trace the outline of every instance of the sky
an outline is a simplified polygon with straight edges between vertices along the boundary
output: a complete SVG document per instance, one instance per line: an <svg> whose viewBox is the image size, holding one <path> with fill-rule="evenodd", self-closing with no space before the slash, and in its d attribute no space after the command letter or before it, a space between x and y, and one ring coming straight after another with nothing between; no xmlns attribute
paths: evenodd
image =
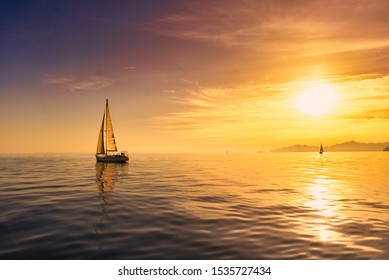
<svg viewBox="0 0 389 280"><path fill-rule="evenodd" d="M363 142L389 142L389 1L383 0L273 0L211 1L147 0L143 1L111 0L5 0L0 2L0 127L0 153L80 152L95 153L106 97L109 101L118 148L132 153L243 152L271 151L276 148L297 144L318 145L331 145L352 140ZM335 95L328 111L315 115L301 107L308 106L314 109L327 101L322 96ZM317 95L317 103L305 105L301 98L303 92L316 96L312 89L330 88Z"/></svg>

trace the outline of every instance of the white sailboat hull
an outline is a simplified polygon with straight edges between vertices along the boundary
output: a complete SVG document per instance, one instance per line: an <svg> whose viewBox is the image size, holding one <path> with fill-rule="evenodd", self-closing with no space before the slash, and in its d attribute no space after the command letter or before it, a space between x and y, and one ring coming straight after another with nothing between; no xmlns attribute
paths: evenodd
<svg viewBox="0 0 389 280"><path fill-rule="evenodd" d="M99 162L127 162L129 159L129 157L125 155L96 155L96 161Z"/></svg>

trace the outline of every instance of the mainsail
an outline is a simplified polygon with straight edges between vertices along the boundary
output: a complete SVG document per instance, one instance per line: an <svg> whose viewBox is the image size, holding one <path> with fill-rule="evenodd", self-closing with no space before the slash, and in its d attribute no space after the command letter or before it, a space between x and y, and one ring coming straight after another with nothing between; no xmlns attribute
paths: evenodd
<svg viewBox="0 0 389 280"><path fill-rule="evenodd" d="M96 154L108 154L108 152L117 152L116 142L115 142L113 130L111 117L108 105L108 100L106 100L106 107L104 113L99 135L97 147Z"/></svg>
<svg viewBox="0 0 389 280"><path fill-rule="evenodd" d="M106 100L106 132L105 130L106 136L106 151L112 151L116 152L117 150L116 144L115 142L112 124L111 117L108 105L108 100Z"/></svg>
<svg viewBox="0 0 389 280"><path fill-rule="evenodd" d="M105 117L105 113L104 111L103 118L99 134L98 142L97 147L96 154L105 154L104 141L104 132L103 134L104 129Z"/></svg>

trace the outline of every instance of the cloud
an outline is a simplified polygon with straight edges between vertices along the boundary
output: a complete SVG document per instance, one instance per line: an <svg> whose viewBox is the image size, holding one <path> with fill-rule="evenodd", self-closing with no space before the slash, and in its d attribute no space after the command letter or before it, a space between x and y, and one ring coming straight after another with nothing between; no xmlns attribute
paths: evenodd
<svg viewBox="0 0 389 280"><path fill-rule="evenodd" d="M389 94L385 94L387 95L371 96L367 97L355 98L354 100L380 100L385 101L383 100L389 101Z"/></svg>
<svg viewBox="0 0 389 280"><path fill-rule="evenodd" d="M338 86L341 97L340 104L342 107L341 118L359 120L387 120L389 116L389 91L389 75L371 74L365 74L363 75L357 75L346 77L342 77L334 80L338 82Z"/></svg>
<svg viewBox="0 0 389 280"><path fill-rule="evenodd" d="M233 3L235 1L225 1L222 6L211 2L203 2L199 3L195 2L186 3L182 3L178 9L161 17L155 22L147 26L156 32L168 37L173 37L188 40L214 42L216 43L237 45L243 43L242 39L246 36L263 36L262 32L258 33L256 28L252 26L250 28L250 23L253 23L248 16L248 11L245 6L246 2Z"/></svg>
<svg viewBox="0 0 389 280"><path fill-rule="evenodd" d="M256 129L271 129L272 124L276 127L301 124L301 117L290 103L291 98L303 88L315 82L334 84L340 94L338 106L342 109L327 117L342 120L387 120L389 116L389 86L389 75L373 74L328 76L318 81L308 80L293 81L282 83L243 84L239 86L221 87L212 87L202 86L195 82L185 81L186 87L171 91L165 91L169 96L171 101L179 105L178 110L155 118L154 125L165 127L170 129L183 137L189 131L198 136L215 135L223 135L244 127L247 134L254 133Z"/></svg>
<svg viewBox="0 0 389 280"><path fill-rule="evenodd" d="M115 81L116 80L107 77L99 76L91 76L83 80L73 83L70 87L70 91L74 92L77 91L87 91L96 90L108 87L113 85Z"/></svg>
<svg viewBox="0 0 389 280"><path fill-rule="evenodd" d="M176 2L176 9L163 15L156 21L147 26L159 34L184 40L201 41L222 45L244 47L259 51L282 52L297 52L301 55L314 55L385 47L389 45L389 41L386 35L389 31L389 5L387 1L371 1L365 0L343 1L302 0L286 1L251 0L239 1L228 0L221 3L214 1L196 1Z"/></svg>
<svg viewBox="0 0 389 280"><path fill-rule="evenodd" d="M86 77L77 78L72 74L57 74L57 75L45 73L41 77L41 83L45 85L65 85L71 92L82 91L87 91L96 90L112 86L116 80L111 78L99 75L88 76Z"/></svg>
<svg viewBox="0 0 389 280"><path fill-rule="evenodd" d="M129 66L125 67L119 68L119 70L134 70L137 68L134 66Z"/></svg>
<svg viewBox="0 0 389 280"><path fill-rule="evenodd" d="M249 84L240 86L216 88L204 87L194 83L191 84L187 81L188 86L192 86L185 89L169 92L172 102L179 104L179 111L167 113L166 115L156 117L152 122L157 126L163 126L179 133L182 131L190 131L194 132L198 135L205 136L208 134L215 135L221 135L229 129L234 129L243 125L255 126L258 119L275 118L269 110L272 103L280 99L280 89L273 85L253 85Z"/></svg>
<svg viewBox="0 0 389 280"><path fill-rule="evenodd" d="M267 83L276 81L281 83L302 78L313 73L315 67L322 69L316 76L347 74L374 73L388 73L389 67L386 62L389 57L389 16L389 2L381 0L376 1L358 0L343 1L305 0L280 1L260 0L245 0L241 1L227 0L222 3L215 1L173 1L173 7L163 12L160 16L143 24L143 30L159 37L161 48L166 50L166 57L171 58L169 66L180 66L182 70L172 74L183 75L199 82L208 87L227 86L250 82Z"/></svg>
<svg viewBox="0 0 389 280"><path fill-rule="evenodd" d="M379 109L377 110L368 110L365 112L356 114L348 115L344 116L345 119L358 120L389 120L389 110L387 109Z"/></svg>
<svg viewBox="0 0 389 280"><path fill-rule="evenodd" d="M62 84L69 83L75 80L75 77L71 74L57 74L57 75L45 73L41 75L41 83L45 85L56 84Z"/></svg>

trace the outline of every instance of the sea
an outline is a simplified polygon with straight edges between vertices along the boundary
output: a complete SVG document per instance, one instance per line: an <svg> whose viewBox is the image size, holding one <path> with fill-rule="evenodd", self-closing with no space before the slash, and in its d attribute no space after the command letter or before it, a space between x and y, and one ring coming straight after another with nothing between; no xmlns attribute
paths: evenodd
<svg viewBox="0 0 389 280"><path fill-rule="evenodd" d="M96 163L92 154L69 154L65 155L47 154L0 155L0 259L84 260L120 259L159 260L167 259L188 260L261 259L265 260L356 259L389 259L389 152L329 152L322 155L315 153L189 154L132 154L127 164Z"/></svg>

